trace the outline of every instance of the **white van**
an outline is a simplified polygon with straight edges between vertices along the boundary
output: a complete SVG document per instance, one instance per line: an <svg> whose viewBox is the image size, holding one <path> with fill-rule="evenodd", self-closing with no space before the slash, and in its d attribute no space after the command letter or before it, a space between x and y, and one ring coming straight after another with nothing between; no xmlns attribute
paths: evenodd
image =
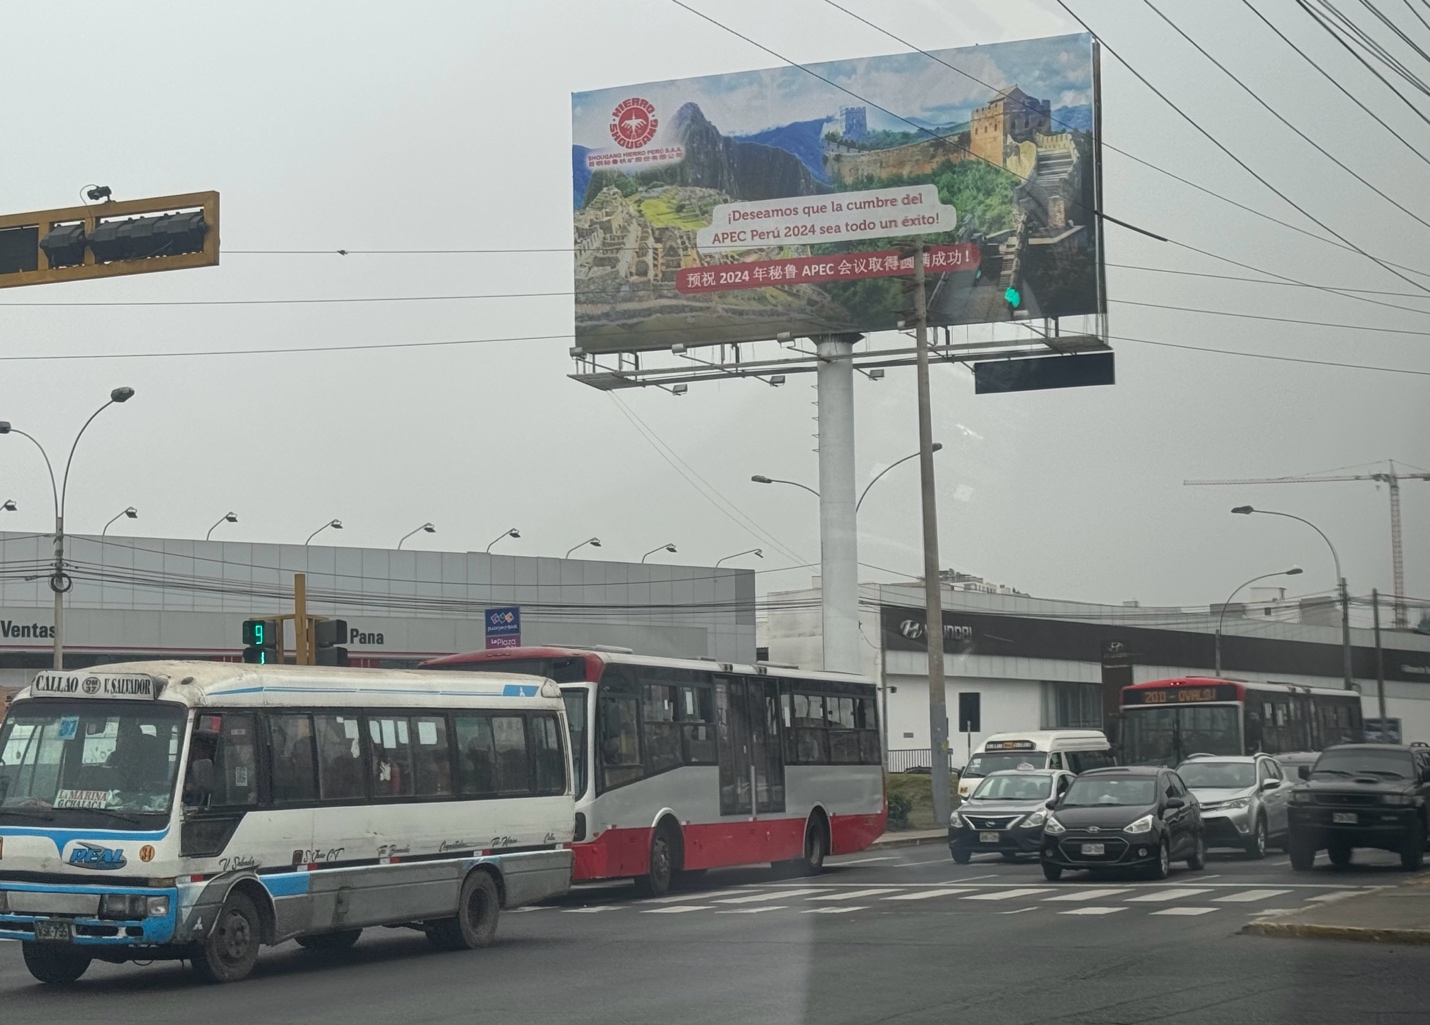
<svg viewBox="0 0 1430 1025"><path fill-rule="evenodd" d="M1078 773L1092 768L1115 765L1110 745L1105 735L1098 730L1059 730L993 734L984 741L973 754L960 775L958 788L960 799L965 799L982 778L996 771L1010 769L1061 769Z"/></svg>

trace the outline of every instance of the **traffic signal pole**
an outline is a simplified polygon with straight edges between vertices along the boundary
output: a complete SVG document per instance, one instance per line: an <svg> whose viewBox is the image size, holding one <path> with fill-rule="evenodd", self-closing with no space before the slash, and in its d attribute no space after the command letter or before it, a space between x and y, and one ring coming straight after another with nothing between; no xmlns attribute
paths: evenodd
<svg viewBox="0 0 1430 1025"><path fill-rule="evenodd" d="M306 611L306 574L294 573L294 639L295 661L296 665L312 665L310 627Z"/></svg>

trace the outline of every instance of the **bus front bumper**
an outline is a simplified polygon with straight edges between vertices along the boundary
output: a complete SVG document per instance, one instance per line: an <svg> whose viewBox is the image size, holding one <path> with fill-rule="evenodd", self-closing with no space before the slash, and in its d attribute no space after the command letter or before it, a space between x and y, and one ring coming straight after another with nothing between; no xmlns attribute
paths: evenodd
<svg viewBox="0 0 1430 1025"><path fill-rule="evenodd" d="M175 888L70 886L0 882L0 939L82 946L163 946L175 940L179 892Z"/></svg>

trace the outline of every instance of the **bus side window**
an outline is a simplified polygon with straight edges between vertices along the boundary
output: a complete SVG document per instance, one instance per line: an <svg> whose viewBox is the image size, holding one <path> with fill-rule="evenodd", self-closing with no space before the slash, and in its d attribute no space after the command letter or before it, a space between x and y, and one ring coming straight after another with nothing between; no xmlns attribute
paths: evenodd
<svg viewBox="0 0 1430 1025"><path fill-rule="evenodd" d="M1064 762L1064 755L1060 752L1056 752L1051 755L1047 766L1051 769L1056 769L1060 770L1068 767ZM1072 756L1069 755L1069 762Z"/></svg>
<svg viewBox="0 0 1430 1025"><path fill-rule="evenodd" d="M407 717L373 716L368 718L372 762L371 766L372 792L376 797L410 796L413 792L413 776L410 735Z"/></svg>
<svg viewBox="0 0 1430 1025"><path fill-rule="evenodd" d="M254 805L258 800L255 747L254 715L245 713L222 713L218 714L202 714L196 717L190 744L182 801L188 806L220 808ZM194 764L206 760L213 766L213 792L202 789L194 776Z"/></svg>
<svg viewBox="0 0 1430 1025"><path fill-rule="evenodd" d="M681 686L680 692L679 717L683 748L683 756L685 764L715 764L717 760L714 720L713 691L709 686Z"/></svg>
<svg viewBox="0 0 1430 1025"><path fill-rule="evenodd" d="M323 801L343 801L366 797L364 762L359 718L354 715L326 715L315 715L315 730L318 749L320 796Z"/></svg>
<svg viewBox="0 0 1430 1025"><path fill-rule="evenodd" d="M268 715L269 748L271 755L270 773L273 804L278 805L313 802L317 797L312 719L306 714L285 714Z"/></svg>
<svg viewBox="0 0 1430 1025"><path fill-rule="evenodd" d="M494 746L490 718L485 716L471 716L457 715L454 720L458 752L459 776L459 792L462 797L489 797L495 794Z"/></svg>
<svg viewBox="0 0 1430 1025"><path fill-rule="evenodd" d="M559 737L558 720L551 715L535 715L529 721L531 728L536 761L536 793L543 795L560 795L566 792L565 761Z"/></svg>
<svg viewBox="0 0 1430 1025"><path fill-rule="evenodd" d="M414 757L414 791L417 796L432 797L450 796L453 792L447 726L445 716L414 716L411 721L411 735Z"/></svg>
<svg viewBox="0 0 1430 1025"><path fill-rule="evenodd" d="M603 692L598 707L598 757L603 768L603 786L608 789L642 778L645 773L642 765L637 699L633 696L608 692Z"/></svg>

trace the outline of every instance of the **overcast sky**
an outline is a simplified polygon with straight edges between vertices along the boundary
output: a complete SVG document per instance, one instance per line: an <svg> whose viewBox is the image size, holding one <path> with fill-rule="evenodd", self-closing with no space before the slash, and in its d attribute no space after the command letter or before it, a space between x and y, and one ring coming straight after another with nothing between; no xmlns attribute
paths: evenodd
<svg viewBox="0 0 1430 1025"><path fill-rule="evenodd" d="M681 477L608 396L570 380L571 256L564 252L421 256L243 255L240 249L557 249L570 245L570 93L625 84L776 66L775 58L665 0L523 0L519 3L7 4L4 23L13 45L0 67L6 122L0 209L16 211L68 205L92 182L125 199L216 188L223 195L221 267L0 291L0 416L40 437L59 460L82 422L116 384L133 385L138 396L103 415L79 448L70 482L69 530L91 533L129 504L141 517L115 525L143 536L199 537L229 509L240 516L219 537L294 542L335 516L347 527L326 542L385 547L428 519L439 529L410 545L476 551L512 525L524 534L509 553L556 555L594 533L606 558L631 560L667 541L692 565L761 545L761 591L807 585L811 570L779 568L818 558L816 500L799 490L750 484L753 472L817 483L812 377L776 389L750 382L695 385L681 399L653 389L623 392L624 404L761 533L752 532ZM1118 340L1116 387L976 398L967 370L936 367L933 388L943 563L1046 597L1175 604L1218 602L1246 576L1302 564L1295 593L1332 587L1331 558L1314 532L1288 520L1227 514L1242 502L1308 517L1335 541L1354 592L1392 589L1387 494L1370 483L1188 489L1183 478L1278 476L1397 461L1430 467L1430 377L1209 354ZM1401 311L1307 289L1153 273L1121 265L1250 276L1247 270L1108 226L1112 336L1430 372L1430 298L1362 257L1256 218L1107 151L1107 212L1183 243L1306 282L1408 294L1373 297L1422 312ZM1367 251L1430 272L1430 233L1290 134L1139 2L1082 0L1072 5L1113 47L1277 187ZM1234 0L1153 0L1287 118L1396 200L1430 221L1426 165L1359 111ZM1320 233L1176 116L1108 54L1103 54L1104 141L1252 207ZM1056 4L1022 0L840 0L851 9L928 50L1079 31ZM836 60L909 49L819 0L690 0L691 4L797 62ZM893 580L920 570L916 463L884 478L860 511L865 580ZM857 385L859 485L917 445L912 369ZM1424 150L1426 126L1292 5L1253 0L1347 87ZM9 530L49 529L49 484L33 448L0 438L0 492L20 505L0 523ZM558 292L539 298L248 306L28 306L23 303L385 297ZM1403 484L1407 591L1430 597L1430 482ZM122 354L465 340L486 343L423 348L176 358L117 358ZM1402 334L1231 318L1128 305L1126 301L1415 331Z"/></svg>

